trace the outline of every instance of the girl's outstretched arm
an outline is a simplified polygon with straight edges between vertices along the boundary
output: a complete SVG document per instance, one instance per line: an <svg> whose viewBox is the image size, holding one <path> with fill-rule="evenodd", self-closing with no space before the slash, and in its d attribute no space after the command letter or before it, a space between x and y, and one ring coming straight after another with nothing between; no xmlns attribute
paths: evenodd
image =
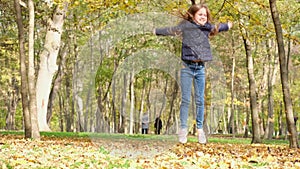
<svg viewBox="0 0 300 169"><path fill-rule="evenodd" d="M176 36L181 34L181 25L177 25L179 26L170 27L160 28L155 28L153 32L155 34L153 35L168 36Z"/></svg>
<svg viewBox="0 0 300 169"><path fill-rule="evenodd" d="M229 21L228 23L221 23L219 24L219 28L218 32L227 31L231 29L233 25L233 23Z"/></svg>

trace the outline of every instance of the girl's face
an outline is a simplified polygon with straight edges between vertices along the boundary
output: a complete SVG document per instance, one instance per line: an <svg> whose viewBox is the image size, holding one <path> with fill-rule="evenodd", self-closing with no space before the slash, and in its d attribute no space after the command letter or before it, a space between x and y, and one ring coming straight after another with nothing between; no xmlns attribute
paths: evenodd
<svg viewBox="0 0 300 169"><path fill-rule="evenodd" d="M207 21L207 12L205 8L203 7L204 8L200 8L195 14L193 20L194 18L194 22L200 25L204 25Z"/></svg>

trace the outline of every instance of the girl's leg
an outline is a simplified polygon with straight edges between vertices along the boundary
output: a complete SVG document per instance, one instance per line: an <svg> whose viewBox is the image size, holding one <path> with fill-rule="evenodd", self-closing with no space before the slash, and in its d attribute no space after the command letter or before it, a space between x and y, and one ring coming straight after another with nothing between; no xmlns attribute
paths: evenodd
<svg viewBox="0 0 300 169"><path fill-rule="evenodd" d="M197 129L201 129L203 128L204 112L204 103L205 85L205 66L203 65L199 65L196 71L194 84L195 90L196 112L197 111L196 117L196 121Z"/></svg>
<svg viewBox="0 0 300 169"><path fill-rule="evenodd" d="M203 65L204 66L200 65L196 71L194 84L195 90L196 109L197 113L196 117L196 121L198 137L198 142L202 144L205 144L206 142L206 138L205 133L203 129L204 113L204 103L205 85L205 66Z"/></svg>
<svg viewBox="0 0 300 169"><path fill-rule="evenodd" d="M193 78L193 73L191 69L187 66L186 67L181 69L180 83L181 85L181 100L180 111L180 115L181 129L187 129L188 127L187 121L188 119L188 113L190 101L191 91L192 82Z"/></svg>
<svg viewBox="0 0 300 169"><path fill-rule="evenodd" d="M181 76L180 80L181 84L181 96L180 115L180 122L181 122L180 126L180 130L178 134L180 144L181 143L185 143L187 142L188 126L187 122L188 118L188 112L190 101L191 92L191 88L193 77L193 73L191 69L190 69L188 65L184 64L186 68L182 68L181 71Z"/></svg>

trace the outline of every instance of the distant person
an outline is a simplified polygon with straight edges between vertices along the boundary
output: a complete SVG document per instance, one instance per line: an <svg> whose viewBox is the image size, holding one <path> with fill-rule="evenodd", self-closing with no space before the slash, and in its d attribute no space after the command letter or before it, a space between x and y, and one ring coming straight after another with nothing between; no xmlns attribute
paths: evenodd
<svg viewBox="0 0 300 169"><path fill-rule="evenodd" d="M162 130L162 119L161 121L160 117L157 117L155 120L154 126L155 130L155 134L158 134L159 136L160 132L161 128Z"/></svg>
<svg viewBox="0 0 300 169"><path fill-rule="evenodd" d="M142 117L142 134L148 134L149 124L149 118L148 113L144 113Z"/></svg>

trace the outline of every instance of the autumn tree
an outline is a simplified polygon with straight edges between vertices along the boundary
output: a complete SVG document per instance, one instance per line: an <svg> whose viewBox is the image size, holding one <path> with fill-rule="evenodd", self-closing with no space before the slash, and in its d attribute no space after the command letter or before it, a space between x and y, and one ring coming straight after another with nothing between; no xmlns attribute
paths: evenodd
<svg viewBox="0 0 300 169"><path fill-rule="evenodd" d="M34 9L33 2L30 0L28 2L28 7L30 15L29 16L29 34L28 32L29 38L29 48L31 47L27 58L25 47L26 43L25 39L25 35L26 35L22 17L22 9L20 3L26 6L22 1L16 1L14 3L16 14L16 19L18 27L19 43L20 66L21 72L21 89L22 99L23 115L25 127L25 138L32 138L39 139L40 137L39 130L37 124L36 107L34 102L35 100L35 92L30 90L34 86L30 86L34 81L30 85L29 79L30 81L34 77L33 54L33 47L30 45L33 45L33 37L34 31L33 33L34 25Z"/></svg>
<svg viewBox="0 0 300 169"><path fill-rule="evenodd" d="M61 37L63 29L63 25L67 8L68 3L63 3L55 6L55 9L52 16L48 21L47 30L43 49L40 55L40 62L38 75L36 85L36 89L38 120L40 131L50 131L47 121L47 112L49 97L51 89L52 80L55 74L58 69L57 63L56 62L61 43Z"/></svg>
<svg viewBox="0 0 300 169"><path fill-rule="evenodd" d="M286 116L287 126L289 132L290 142L290 147L293 148L299 148L298 138L298 134L296 128L294 120L293 112L293 108L290 94L290 90L289 86L288 77L287 60L285 52L283 36L283 33L280 20L279 13L277 9L276 2L276 0L269 0L272 17L275 29L277 42L279 59L280 65L280 73L281 81L283 96L284 103Z"/></svg>
<svg viewBox="0 0 300 169"><path fill-rule="evenodd" d="M40 138L39 128L38 123L37 113L36 96L35 83L36 85L35 74L34 55L34 43L35 15L34 3L33 0L28 0L29 20L28 39L28 77L27 75L28 81L29 101L29 108L31 120L32 133L32 137L35 138Z"/></svg>

